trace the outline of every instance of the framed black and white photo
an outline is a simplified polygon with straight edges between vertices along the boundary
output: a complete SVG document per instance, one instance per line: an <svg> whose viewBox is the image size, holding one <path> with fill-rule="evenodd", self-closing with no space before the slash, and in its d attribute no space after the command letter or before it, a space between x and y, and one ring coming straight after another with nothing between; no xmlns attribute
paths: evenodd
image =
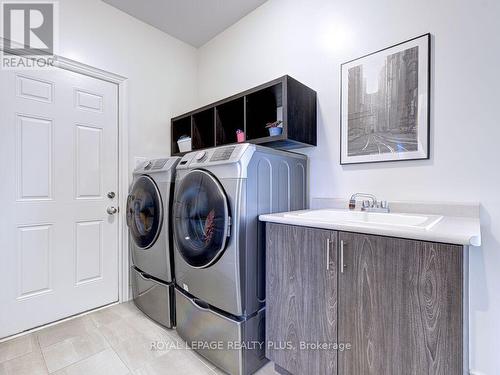
<svg viewBox="0 0 500 375"><path fill-rule="evenodd" d="M348 62L341 64L341 164L423 159L429 159L430 75L430 34L426 34Z"/></svg>

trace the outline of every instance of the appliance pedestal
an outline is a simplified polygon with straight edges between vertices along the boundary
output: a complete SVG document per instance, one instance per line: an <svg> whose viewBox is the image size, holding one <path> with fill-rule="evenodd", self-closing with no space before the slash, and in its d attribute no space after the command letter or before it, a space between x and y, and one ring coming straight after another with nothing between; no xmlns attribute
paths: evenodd
<svg viewBox="0 0 500 375"><path fill-rule="evenodd" d="M192 349L226 372L235 375L244 375L253 373L268 361L265 357L265 308L261 309L250 317L245 318L233 317L216 309L177 288L175 290L177 317L177 331L180 337L184 339Z"/></svg>
<svg viewBox="0 0 500 375"><path fill-rule="evenodd" d="M149 317L167 328L175 328L175 306L174 283L163 283L149 276L135 267L131 267L131 271L133 298L135 305Z"/></svg>

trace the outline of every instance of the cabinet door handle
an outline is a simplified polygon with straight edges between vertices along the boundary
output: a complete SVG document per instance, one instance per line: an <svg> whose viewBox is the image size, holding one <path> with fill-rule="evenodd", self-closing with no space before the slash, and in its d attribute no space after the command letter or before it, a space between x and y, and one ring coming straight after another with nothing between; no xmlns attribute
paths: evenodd
<svg viewBox="0 0 500 375"><path fill-rule="evenodd" d="M326 269L329 270L330 254L330 238L327 238L326 243Z"/></svg>
<svg viewBox="0 0 500 375"><path fill-rule="evenodd" d="M340 268L340 272L343 273L344 271L344 242L342 239L340 242L340 260L339 264Z"/></svg>

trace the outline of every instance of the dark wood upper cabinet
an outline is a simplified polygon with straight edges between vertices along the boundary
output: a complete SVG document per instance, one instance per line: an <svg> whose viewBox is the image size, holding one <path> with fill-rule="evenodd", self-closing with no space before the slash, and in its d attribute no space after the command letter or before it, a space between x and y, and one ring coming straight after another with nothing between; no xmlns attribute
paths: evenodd
<svg viewBox="0 0 500 375"><path fill-rule="evenodd" d="M267 224L266 229L267 252L266 257L266 300L268 301L266 309L266 356L282 368L293 374L302 374L335 375L337 368L337 352L333 350L318 350L300 345L318 343L333 343L337 341L337 248L337 233L327 230L277 224ZM285 343L291 344L293 348L286 348Z"/></svg>
<svg viewBox="0 0 500 375"><path fill-rule="evenodd" d="M181 155L178 148L177 141L181 136L190 136L192 140L192 151L226 144L237 143L236 132L239 129L245 132L247 142L259 144L282 149L290 149L308 146L317 146L317 96L315 91L287 75L241 93L176 117L171 120L171 155ZM266 124L278 120L283 120L283 129L282 134L270 137Z"/></svg>

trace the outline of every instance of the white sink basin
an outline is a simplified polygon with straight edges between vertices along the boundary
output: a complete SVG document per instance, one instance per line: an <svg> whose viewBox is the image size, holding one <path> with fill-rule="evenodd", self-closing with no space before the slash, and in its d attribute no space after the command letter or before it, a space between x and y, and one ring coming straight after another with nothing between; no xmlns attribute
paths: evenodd
<svg viewBox="0 0 500 375"><path fill-rule="evenodd" d="M347 223L352 223L357 225L378 226L389 226L428 230L441 220L444 216L432 215L414 214L392 213L380 213L357 211L326 209L284 214L285 217L293 217L314 222L339 223L338 224Z"/></svg>

